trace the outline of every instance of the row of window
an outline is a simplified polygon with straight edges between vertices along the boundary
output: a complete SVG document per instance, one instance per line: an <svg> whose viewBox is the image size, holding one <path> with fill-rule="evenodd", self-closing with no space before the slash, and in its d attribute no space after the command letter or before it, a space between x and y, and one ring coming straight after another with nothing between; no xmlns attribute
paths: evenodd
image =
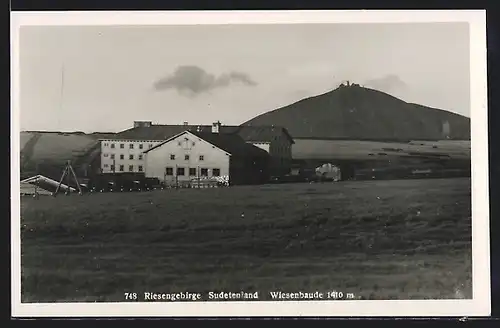
<svg viewBox="0 0 500 328"><path fill-rule="evenodd" d="M190 155L186 155L188 154L184 155L184 160L188 161L189 159L190 161ZM175 160L176 158L177 157L173 154L170 155L170 160ZM200 161L204 161L204 155L199 155L199 159Z"/></svg>
<svg viewBox="0 0 500 328"><path fill-rule="evenodd" d="M134 160L134 155L132 154L129 155L129 160ZM141 154L139 155L138 156L138 160L143 160L143 155ZM115 154L109 154L109 155L111 159L115 159ZM120 159L123 160L124 160L125 156L126 155L120 154ZM103 154L104 157L108 157L108 154L104 153L106 154Z"/></svg>
<svg viewBox="0 0 500 328"><path fill-rule="evenodd" d="M104 153L103 155L104 157L108 157L108 154L111 159L115 159L115 154L110 154ZM135 158L133 154L129 154L129 160L134 160L134 158ZM171 154L170 157L171 160L175 160L176 158L177 157L173 154ZM199 159L200 161L204 161L204 155L199 155ZM185 155L184 158L184 160L190 160L190 155ZM143 160L143 155L141 154L138 155L138 160ZM123 160L125 159L125 155L124 154L120 154L120 159Z"/></svg>
<svg viewBox="0 0 500 328"><path fill-rule="evenodd" d="M116 148L115 145L115 143L103 143L104 148L105 147ZM124 149L125 148L125 144L124 143L120 143L119 146L120 149ZM130 143L129 145L129 149L134 149L134 143ZM144 149L144 144L138 144L139 149ZM148 148L152 148L153 146L153 144L149 144L148 147Z"/></svg>
<svg viewBox="0 0 500 328"><path fill-rule="evenodd" d="M110 167L111 172L112 171L115 171L115 165L112 165L104 164L104 168L106 168ZM120 172L124 172L124 165L119 165L119 170ZM129 172L134 172L134 167L133 165L129 165ZM143 172L143 166L141 165L138 166L138 171L141 172Z"/></svg>
<svg viewBox="0 0 500 328"><path fill-rule="evenodd" d="M177 167L176 171L176 175L179 176L184 176L186 172L186 169L182 167ZM188 170L189 176L197 176L197 169L195 168L189 168ZM172 167L167 167L165 172L167 176L173 176L174 170ZM220 176L220 169L216 168L212 168L212 176ZM206 168L201 168L200 171L200 176L208 176L208 169Z"/></svg>
<svg viewBox="0 0 500 328"><path fill-rule="evenodd" d="M289 148L285 146L276 146L275 149L280 152L283 151L285 151ZM115 143L103 143L104 148L105 147L116 148ZM129 149L134 149L135 145L134 143L129 143ZM120 143L119 146L120 149L124 149L125 148L125 144L124 143ZM140 149L144 149L145 145L141 143L142 144L138 144L138 148ZM148 144L148 148L152 148L153 146L153 144ZM193 141L192 143L193 147L195 144ZM178 142L179 145L181 145L181 142Z"/></svg>

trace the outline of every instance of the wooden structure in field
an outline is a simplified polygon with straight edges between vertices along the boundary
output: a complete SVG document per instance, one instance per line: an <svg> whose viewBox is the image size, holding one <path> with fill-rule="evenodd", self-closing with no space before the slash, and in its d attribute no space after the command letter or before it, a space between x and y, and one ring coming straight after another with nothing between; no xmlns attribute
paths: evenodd
<svg viewBox="0 0 500 328"><path fill-rule="evenodd" d="M67 161L66 165L64 169L61 177L54 194L55 197L61 188L62 183L66 177L68 181L71 176L72 177L78 189L78 191L80 195L82 194L82 190L80 184L76 175L74 171L70 161ZM70 187L71 188L66 188L65 193L67 194L73 190L70 189L75 189ZM69 185L70 180L67 184L69 186Z"/></svg>

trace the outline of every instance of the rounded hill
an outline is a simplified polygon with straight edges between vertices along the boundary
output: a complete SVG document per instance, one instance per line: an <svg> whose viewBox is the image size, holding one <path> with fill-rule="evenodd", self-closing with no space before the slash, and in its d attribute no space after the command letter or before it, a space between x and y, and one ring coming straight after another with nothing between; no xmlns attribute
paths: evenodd
<svg viewBox="0 0 500 328"><path fill-rule="evenodd" d="M61 175L67 161L70 160L76 170L89 164L100 151L98 139L112 134L100 133L86 134L82 132L68 132L24 131L20 133L20 162L21 178L26 178L36 174L40 174L57 179Z"/></svg>
<svg viewBox="0 0 500 328"><path fill-rule="evenodd" d="M324 94L304 99L284 107L260 115L244 123L243 125L272 125L285 127L294 138L372 140L436 140L445 139L470 140L470 118L443 110L405 102L386 93L352 84L353 85L342 85L336 89Z"/></svg>

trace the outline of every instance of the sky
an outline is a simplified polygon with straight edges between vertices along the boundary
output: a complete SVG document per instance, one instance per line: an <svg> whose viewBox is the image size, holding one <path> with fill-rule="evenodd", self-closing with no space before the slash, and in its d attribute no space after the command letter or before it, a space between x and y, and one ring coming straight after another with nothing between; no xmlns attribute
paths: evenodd
<svg viewBox="0 0 500 328"><path fill-rule="evenodd" d="M470 88L469 31L467 23L415 23L367 24L354 23L350 24L313 24L138 26L22 26L20 32L20 130L104 132L115 132L132 127L134 120L151 121L156 124L210 124L218 120L225 125L238 125L260 114L334 89L345 80L388 93L405 101L446 110L470 117Z"/></svg>

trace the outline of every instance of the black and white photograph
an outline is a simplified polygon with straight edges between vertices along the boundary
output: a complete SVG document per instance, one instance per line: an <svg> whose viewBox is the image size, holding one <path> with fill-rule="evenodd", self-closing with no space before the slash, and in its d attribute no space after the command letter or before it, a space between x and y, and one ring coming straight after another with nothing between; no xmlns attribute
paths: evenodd
<svg viewBox="0 0 500 328"><path fill-rule="evenodd" d="M452 316L490 315L488 150L485 11L424 11L110 12L11 13L12 57L11 158L12 208L12 307L14 316Z"/></svg>

